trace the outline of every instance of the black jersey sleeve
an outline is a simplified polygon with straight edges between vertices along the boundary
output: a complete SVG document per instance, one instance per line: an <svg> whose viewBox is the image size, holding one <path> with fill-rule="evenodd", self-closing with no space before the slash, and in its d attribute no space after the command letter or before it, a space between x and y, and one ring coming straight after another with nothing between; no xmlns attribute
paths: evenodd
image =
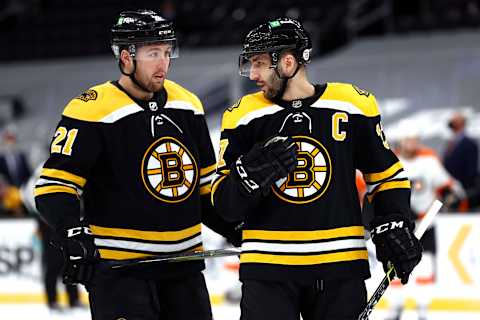
<svg viewBox="0 0 480 320"><path fill-rule="evenodd" d="M209 133L208 127L204 117L198 117L196 124L197 139L200 161L200 192L202 207L202 223L211 229L224 237L231 243L235 245L239 245L240 231L235 229L238 223L225 221L218 213L211 203L211 183L212 179L215 174L216 161L211 139Z"/></svg>
<svg viewBox="0 0 480 320"><path fill-rule="evenodd" d="M357 168L363 173L365 181L367 185L367 199L373 204L375 215L402 214L411 218L410 201L410 182L407 177L400 161L391 149L383 131L380 114L374 97L370 96L368 100L370 106L364 110L369 110L367 114L358 116L356 127L355 159Z"/></svg>
<svg viewBox="0 0 480 320"><path fill-rule="evenodd" d="M89 174L101 150L102 142L98 124L90 122L81 121L63 116L57 127L51 142L49 159L45 162L35 186L35 199L37 208L44 219L55 229L63 229L80 224L80 201L83 190L88 180Z"/></svg>
<svg viewBox="0 0 480 320"><path fill-rule="evenodd" d="M212 183L212 202L219 212L222 217L229 221L243 221L249 210L257 205L260 200L259 196L247 196L240 190L240 186L230 174L230 169L237 159L248 152L252 146L245 140L249 133L245 131L247 127L238 127L233 129L225 129L221 131L219 158L217 164L216 174Z"/></svg>

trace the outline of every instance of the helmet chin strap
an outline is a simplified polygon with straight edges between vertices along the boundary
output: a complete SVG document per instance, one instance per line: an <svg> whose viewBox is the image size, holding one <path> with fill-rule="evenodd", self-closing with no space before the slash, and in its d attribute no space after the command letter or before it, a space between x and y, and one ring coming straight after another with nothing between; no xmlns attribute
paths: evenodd
<svg viewBox="0 0 480 320"><path fill-rule="evenodd" d="M153 93L142 85L139 82L135 77L136 68L137 66L137 62L135 58L133 58L133 69L132 73L129 74L124 71L120 60L119 61L118 65L120 70L123 75L128 76L135 85L141 90L148 93Z"/></svg>
<svg viewBox="0 0 480 320"><path fill-rule="evenodd" d="M279 69L278 62L274 70L278 77L282 80L282 84L279 91L277 93L274 97L276 99L282 99L288 84L288 81L296 75L299 69L300 65L301 64L297 63L297 66L294 72L291 76L282 76L279 71Z"/></svg>

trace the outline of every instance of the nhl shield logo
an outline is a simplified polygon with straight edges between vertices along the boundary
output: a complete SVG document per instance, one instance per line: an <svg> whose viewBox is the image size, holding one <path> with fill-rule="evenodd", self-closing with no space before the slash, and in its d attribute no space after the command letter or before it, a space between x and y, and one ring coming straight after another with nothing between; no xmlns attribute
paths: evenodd
<svg viewBox="0 0 480 320"><path fill-rule="evenodd" d="M332 166L331 159L326 148L319 142L311 137L303 136L294 136L293 138L298 147L297 154L297 167L285 178L279 179L272 187L274 194L283 200L293 203L302 204L311 202L321 197L329 187L332 174Z"/></svg>
<svg viewBox="0 0 480 320"><path fill-rule="evenodd" d="M174 203L182 201L188 198L192 193L196 186L198 178L198 169L194 158L190 152L184 145L174 138L170 137L162 137L153 143L145 153L142 161L141 174L144 185L150 194L156 198L165 202Z"/></svg>

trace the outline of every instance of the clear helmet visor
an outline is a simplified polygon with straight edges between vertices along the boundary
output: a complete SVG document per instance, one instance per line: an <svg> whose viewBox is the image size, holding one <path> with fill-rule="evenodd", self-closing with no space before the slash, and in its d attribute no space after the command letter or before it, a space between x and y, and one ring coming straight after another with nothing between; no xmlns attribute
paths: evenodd
<svg viewBox="0 0 480 320"><path fill-rule="evenodd" d="M139 61L155 61L167 58L172 59L179 57L179 50L176 39L171 40L167 40L147 42L138 43L129 45L128 48L130 55ZM112 45L112 49L114 54L117 59L119 59L120 53L120 47L117 45Z"/></svg>
<svg viewBox="0 0 480 320"><path fill-rule="evenodd" d="M242 76L246 77L250 77L250 72L252 67L252 63L248 57L248 56L241 54L239 57L238 67L239 69L239 74Z"/></svg>
<svg viewBox="0 0 480 320"><path fill-rule="evenodd" d="M176 40L169 40L163 41L152 42L137 44L136 47L135 58L139 61L153 61L160 60L166 58L171 58L169 59L177 58L179 55L178 48Z"/></svg>
<svg viewBox="0 0 480 320"><path fill-rule="evenodd" d="M270 54L265 52L260 52L258 53L240 54L239 59L239 75L246 77L250 77L252 72L261 72L267 69L271 69L276 67L276 64L272 64L272 62Z"/></svg>

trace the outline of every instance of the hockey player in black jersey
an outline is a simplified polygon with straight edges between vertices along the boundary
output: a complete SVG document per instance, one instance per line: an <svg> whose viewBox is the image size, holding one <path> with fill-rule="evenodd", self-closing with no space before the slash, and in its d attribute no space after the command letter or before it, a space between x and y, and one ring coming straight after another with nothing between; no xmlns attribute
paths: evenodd
<svg viewBox="0 0 480 320"><path fill-rule="evenodd" d="M409 202L410 184L398 159L390 149L382 129L379 112L373 94L346 83L311 84L306 77L306 65L310 62L312 44L309 36L299 21L281 18L260 25L247 34L239 60L240 73L256 83L260 91L243 97L223 114L220 152L215 179L212 183L212 200L221 215L229 221L244 221L240 273L242 284L241 320L281 319L286 320L298 320L300 313L305 320L322 319L356 319L366 304L366 292L364 280L370 276L360 208L355 185L355 168L361 170L368 185L368 196L376 211L371 228L379 259L386 265L392 262L399 278L406 284L410 273L421 257L421 247L412 232L413 226Z"/></svg>
<svg viewBox="0 0 480 320"><path fill-rule="evenodd" d="M102 267L106 260L119 260L192 251L202 249L201 222L235 242L235 232L232 224L223 221L213 210L210 200L211 182L215 169L215 158L205 119L202 104L196 96L178 84L166 79L172 58L176 57L177 51L175 32L170 21L149 10L122 11L112 29L112 48L122 74L118 81L107 82L93 87L70 101L64 110L51 144L51 153L35 186L36 205L43 216L56 231L65 259L64 282L85 283L89 296L93 320L138 319L212 319L209 297L202 271L205 267L203 261L186 262L174 264L150 264L122 271L108 270Z"/></svg>

